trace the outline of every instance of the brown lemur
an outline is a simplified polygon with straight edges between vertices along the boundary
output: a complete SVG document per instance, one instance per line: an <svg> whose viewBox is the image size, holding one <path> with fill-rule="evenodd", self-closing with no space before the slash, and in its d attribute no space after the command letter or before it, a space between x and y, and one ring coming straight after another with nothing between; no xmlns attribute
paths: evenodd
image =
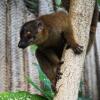
<svg viewBox="0 0 100 100"><path fill-rule="evenodd" d="M65 12L64 11L60 11L58 12L46 15L44 15L40 17L35 20L30 21L25 23L22 27L20 33L20 40L18 46L19 48L23 48L23 49L30 45L35 44L39 47L38 48L36 51L36 56L40 64L40 65L45 73L46 73L49 78L50 76L50 81L52 74L48 75L49 72L53 74L53 71L50 72L50 70L52 67L52 65L58 66L64 62L61 61L61 57L64 46L67 43L73 50L75 54L81 54L83 50L83 47L78 44L75 39L74 36L73 30L71 24L69 15ZM52 64L49 66L51 67L49 70L49 68L48 64L46 66L46 63L48 63ZM44 63L46 67L42 66L41 63ZM53 77L55 76L54 74ZM46 62L45 61L46 59Z"/></svg>
<svg viewBox="0 0 100 100"><path fill-rule="evenodd" d="M64 11L61 11L50 14L41 16L35 20L30 21L25 23L22 27L20 33L20 40L18 46L19 48L23 48L23 49L30 45L34 44L38 45L38 49L36 51L36 56L39 63L42 69L46 74L48 78L52 81L53 85L55 84L56 72L59 67L60 69L60 65L64 62L61 60L63 49L66 43L72 50L73 50L75 54L81 54L83 50L83 47L79 45L76 41L74 37L73 29L70 21L70 16ZM68 8L67 10L70 8L66 7Z"/></svg>

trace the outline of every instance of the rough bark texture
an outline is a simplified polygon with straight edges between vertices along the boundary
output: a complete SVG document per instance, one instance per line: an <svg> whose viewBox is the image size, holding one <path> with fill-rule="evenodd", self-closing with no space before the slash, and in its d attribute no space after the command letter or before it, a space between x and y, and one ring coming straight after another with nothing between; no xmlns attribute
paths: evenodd
<svg viewBox="0 0 100 100"><path fill-rule="evenodd" d="M35 59L34 53L31 52L30 47L24 51L18 48L18 44L20 36L19 37L19 32L22 25L27 21L34 19L35 17L33 14L28 11L24 5L24 4L23 0L1 0L0 3L0 92L6 91L10 91L23 90L30 91L33 93L39 93L38 91L26 82L26 76L27 76L31 77L33 81L37 83L39 85L40 83L38 77L38 72L36 66L35 66L31 63L36 62L36 57ZM40 15L42 15L48 13L49 11L53 11L52 3L51 0L48 0L48 3L47 0L40 0ZM45 12L46 8L48 10Z"/></svg>
<svg viewBox="0 0 100 100"><path fill-rule="evenodd" d="M40 1L39 10L39 16L51 13L53 12L53 9L52 0L40 0L39 3Z"/></svg>
<svg viewBox="0 0 100 100"><path fill-rule="evenodd" d="M22 0L3 0L1 1L0 2L0 36L0 77L0 92L6 91L27 90L28 90L32 92L37 92L33 87L29 87L25 77L29 75L31 77L37 82L38 77L38 73L36 68L34 67L36 66L31 65L32 63L32 54L29 54L30 50L30 49L23 51L22 50L18 48L19 34L20 28L25 21L29 18L29 14L24 5ZM31 15L30 19L30 21L32 17ZM39 84L39 79L38 82ZM33 75L34 73L34 77Z"/></svg>
<svg viewBox="0 0 100 100"><path fill-rule="evenodd" d="M6 21L6 6L4 1L1 1L0 4L0 10L1 8L0 13L0 89L2 90L6 90L7 86L6 81L7 83L6 70L7 72L6 59L6 44L5 42L6 38L5 40L6 34L6 24L5 19Z"/></svg>
<svg viewBox="0 0 100 100"><path fill-rule="evenodd" d="M85 58L87 45L88 44L89 34L90 26L93 13L94 6L95 2L95 0L71 0L71 7L70 12L72 20L72 24L74 29L74 32L75 36L77 39L78 43L79 43L84 46L84 52L80 55L75 55L72 50L68 50L64 51L64 55L63 58L65 62L62 66L61 69L62 74L63 72L62 79L58 81L57 86L58 93L54 100L77 100L78 94L79 85L82 72L83 68L83 66ZM79 36L77 37L76 36Z"/></svg>

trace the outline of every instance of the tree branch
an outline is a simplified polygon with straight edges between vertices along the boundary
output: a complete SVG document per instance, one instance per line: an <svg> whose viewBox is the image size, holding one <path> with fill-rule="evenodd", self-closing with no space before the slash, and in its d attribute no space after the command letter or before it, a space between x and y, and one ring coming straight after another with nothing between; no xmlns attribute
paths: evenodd
<svg viewBox="0 0 100 100"><path fill-rule="evenodd" d="M83 46L84 46L84 50L82 54L80 55L75 55L71 49L67 50L64 51L63 58L65 62L64 63L61 67L61 72L63 73L62 78L62 79L58 81L57 86L58 93L57 94L55 98L53 99L56 100L77 100L78 96L78 92L79 86L80 81L83 68L83 66L85 58L87 46L89 39L89 34L90 28L93 12L94 7L95 3L95 0L71 0L71 2L70 6L71 6L70 10L70 14L72 23L74 30L75 38L76 38L78 43Z"/></svg>

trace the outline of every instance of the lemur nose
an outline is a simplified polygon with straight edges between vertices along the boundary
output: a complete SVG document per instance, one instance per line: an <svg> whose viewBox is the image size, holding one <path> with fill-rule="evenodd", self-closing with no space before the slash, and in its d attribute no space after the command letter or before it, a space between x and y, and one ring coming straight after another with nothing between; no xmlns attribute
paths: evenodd
<svg viewBox="0 0 100 100"><path fill-rule="evenodd" d="M19 41L18 47L23 49L27 47L28 46L24 43L26 42Z"/></svg>

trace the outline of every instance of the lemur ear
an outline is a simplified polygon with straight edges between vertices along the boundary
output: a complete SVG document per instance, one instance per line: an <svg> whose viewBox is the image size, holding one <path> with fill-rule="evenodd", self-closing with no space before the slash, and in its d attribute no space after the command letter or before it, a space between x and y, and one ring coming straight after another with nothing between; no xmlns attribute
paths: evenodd
<svg viewBox="0 0 100 100"><path fill-rule="evenodd" d="M44 25L43 21L39 20L37 20L38 32L41 32L43 30L44 26Z"/></svg>

